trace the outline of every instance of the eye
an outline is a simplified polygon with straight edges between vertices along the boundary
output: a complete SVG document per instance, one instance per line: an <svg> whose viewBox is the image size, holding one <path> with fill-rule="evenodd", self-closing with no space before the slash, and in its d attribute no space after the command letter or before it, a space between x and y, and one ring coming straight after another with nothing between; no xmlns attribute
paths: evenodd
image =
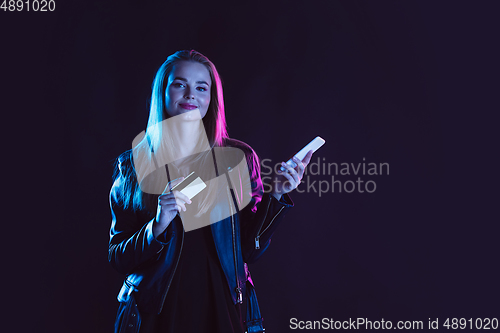
<svg viewBox="0 0 500 333"><path fill-rule="evenodd" d="M208 91L207 90L207 88L203 87L198 87L197 89L202 92Z"/></svg>
<svg viewBox="0 0 500 333"><path fill-rule="evenodd" d="M175 82L177 83L174 83L171 85L177 88L181 88L184 87L184 84L179 82Z"/></svg>

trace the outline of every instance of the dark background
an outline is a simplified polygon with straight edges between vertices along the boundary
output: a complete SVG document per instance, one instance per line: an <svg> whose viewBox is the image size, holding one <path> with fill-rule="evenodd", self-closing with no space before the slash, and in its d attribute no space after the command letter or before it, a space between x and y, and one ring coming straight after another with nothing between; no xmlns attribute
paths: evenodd
<svg viewBox="0 0 500 333"><path fill-rule="evenodd" d="M279 228L265 257L250 267L268 332L289 332L289 318L304 320L364 318L374 320L423 320L426 332L428 319L465 318L500 318L499 290L498 141L498 8L493 1L306 1L243 2L226 5L203 1L56 1L56 12L0 12L2 39L1 63L4 158L4 179L10 183L9 200L4 203L3 282L12 328L14 332L111 332L118 303L116 299L123 278L106 262L110 219L108 200L114 158L131 147L132 139L145 128L153 76L166 57L179 49L196 49L213 60L223 80L229 135L250 144L262 158L283 161L318 134L327 142L315 155L329 163L390 163L390 175L361 176L362 181L375 180L377 187L375 193L291 193L296 206ZM315 175L310 181L331 180L331 175ZM338 181L357 180L357 176L337 176Z"/></svg>

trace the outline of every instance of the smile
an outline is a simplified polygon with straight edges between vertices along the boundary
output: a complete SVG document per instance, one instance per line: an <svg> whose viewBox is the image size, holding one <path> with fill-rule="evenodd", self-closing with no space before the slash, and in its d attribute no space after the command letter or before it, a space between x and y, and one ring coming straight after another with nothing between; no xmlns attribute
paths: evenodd
<svg viewBox="0 0 500 333"><path fill-rule="evenodd" d="M189 110L193 110L199 108L195 105L186 103L181 103L183 104L179 104L179 106L185 109Z"/></svg>

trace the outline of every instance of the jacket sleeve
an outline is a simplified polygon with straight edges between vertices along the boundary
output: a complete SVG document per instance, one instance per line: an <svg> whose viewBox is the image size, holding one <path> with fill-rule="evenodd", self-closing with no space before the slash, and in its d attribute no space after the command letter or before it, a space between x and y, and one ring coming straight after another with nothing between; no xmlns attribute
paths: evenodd
<svg viewBox="0 0 500 333"><path fill-rule="evenodd" d="M244 189L251 192L250 203L240 211L241 239L243 256L246 263L250 263L255 262L264 252L268 247L271 241L272 236L285 215L294 205L288 194L284 194L279 201L269 193L264 193L264 187L261 179L259 159L255 152L249 146L249 151L245 151L250 178L249 184L243 184Z"/></svg>
<svg viewBox="0 0 500 333"><path fill-rule="evenodd" d="M169 241L170 234L168 229L162 234L158 236L158 241L153 235L153 229L154 217L141 211L134 210L131 204L127 207L123 204L122 195L124 176L121 172L116 179L110 191L110 204L112 220L110 231L110 237L108 255L108 259L112 266L119 272L127 275L133 272L141 265L151 260L155 260L158 254Z"/></svg>

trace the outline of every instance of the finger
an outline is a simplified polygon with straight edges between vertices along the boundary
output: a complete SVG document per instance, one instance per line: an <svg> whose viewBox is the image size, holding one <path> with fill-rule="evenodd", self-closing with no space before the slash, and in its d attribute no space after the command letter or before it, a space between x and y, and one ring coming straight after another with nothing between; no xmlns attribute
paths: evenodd
<svg viewBox="0 0 500 333"><path fill-rule="evenodd" d="M175 179L168 183L164 190L162 194L164 194L171 191L172 188L184 180L184 177L180 177L180 178Z"/></svg>
<svg viewBox="0 0 500 333"><path fill-rule="evenodd" d="M175 190L174 189L173 194L174 194L176 198L182 199L185 203L191 204L192 202L189 197L185 194L179 191Z"/></svg>
<svg viewBox="0 0 500 333"><path fill-rule="evenodd" d="M288 182L292 188L293 188L297 187L294 185L297 184L297 183L293 177L288 173L283 173L283 175L286 179L287 177L287 182L286 180L283 184L283 187L285 187L285 184Z"/></svg>
<svg viewBox="0 0 500 333"><path fill-rule="evenodd" d="M173 203L163 204L160 205L161 209L164 210L168 211L173 210L175 210L177 206L177 205L174 201Z"/></svg>
<svg viewBox="0 0 500 333"><path fill-rule="evenodd" d="M175 205L176 203L176 199L174 195L170 193L168 194L170 195L164 195L158 199L158 204L164 208L168 207L170 205ZM171 207L170 208L171 210Z"/></svg>
<svg viewBox="0 0 500 333"><path fill-rule="evenodd" d="M298 178L297 170L296 170L284 162L281 162L281 165L287 170L285 170L288 174L292 175L293 178L297 180L295 181L299 181L299 176Z"/></svg>
<svg viewBox="0 0 500 333"><path fill-rule="evenodd" d="M179 212L183 210L182 207L176 201L168 202L162 201L164 202L160 202L160 207L163 212L163 210L168 211L179 211Z"/></svg>
<svg viewBox="0 0 500 333"><path fill-rule="evenodd" d="M175 203L175 197L173 193L169 193L164 195L163 195L158 198L158 203L164 205L168 204Z"/></svg>
<svg viewBox="0 0 500 333"><path fill-rule="evenodd" d="M282 161L282 166L285 167L288 173L288 174L292 175L293 179L297 182L299 182L299 178L296 170L287 164L283 162Z"/></svg>
<svg viewBox="0 0 500 333"><path fill-rule="evenodd" d="M177 198L174 196L172 196L167 199L163 199L159 201L159 204L162 208L167 209L173 209L174 206L177 205L181 207L183 211L186 211L186 202L181 198Z"/></svg>
<svg viewBox="0 0 500 333"><path fill-rule="evenodd" d="M305 168L309 163L312 157L313 151L314 150L310 150L306 155L302 161L304 165Z"/></svg>
<svg viewBox="0 0 500 333"><path fill-rule="evenodd" d="M176 202L177 206L181 207L183 211L186 211L186 207L184 202L182 200L176 199Z"/></svg>
<svg viewBox="0 0 500 333"><path fill-rule="evenodd" d="M289 173L293 171L291 170L295 171L293 167L292 167L286 163L282 161L281 164L281 165L285 170L285 172L289 172Z"/></svg>
<svg viewBox="0 0 500 333"><path fill-rule="evenodd" d="M296 164L297 164L299 179L302 178L302 177L304 173L305 167L301 160L294 156L293 159Z"/></svg>
<svg viewBox="0 0 500 333"><path fill-rule="evenodd" d="M167 207L169 205L175 205L176 203L176 198L174 194L173 193L169 193L159 197L158 204L163 207Z"/></svg>
<svg viewBox="0 0 500 333"><path fill-rule="evenodd" d="M159 200L163 200L174 199L175 197L174 193L172 192L168 192L159 196Z"/></svg>

